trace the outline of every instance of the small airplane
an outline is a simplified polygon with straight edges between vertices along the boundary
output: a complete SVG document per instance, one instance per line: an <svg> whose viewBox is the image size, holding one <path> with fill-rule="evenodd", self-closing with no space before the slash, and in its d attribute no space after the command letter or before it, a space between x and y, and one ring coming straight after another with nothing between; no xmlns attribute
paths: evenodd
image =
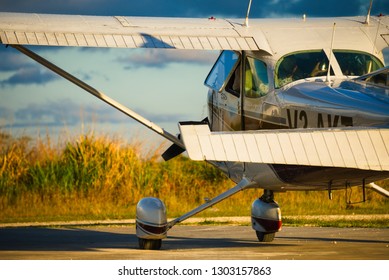
<svg viewBox="0 0 389 280"><path fill-rule="evenodd" d="M251 188L264 189L264 194L253 202L251 213L252 226L260 242L271 242L282 225L280 207L274 200L274 192L305 190L327 190L331 199L332 190L356 186L368 187L389 198L389 192L373 183L389 177L389 67L384 66L383 49L389 47L389 16L370 16L371 4L367 16L331 18L257 19L249 19L250 1L246 19L190 18L163 18L112 16L94 16L10 13L0 13L0 43L14 48L169 140L173 143L162 156L166 161L186 151L190 159L206 161L223 171L237 185L178 218L168 222L164 204L160 199L151 197L143 198L137 205L136 228L140 249L159 249L170 228L190 217L241 191ZM159 48L209 50L220 50L220 54L205 80L207 91L208 117L201 121L179 122L180 135L175 136L25 47L26 45L119 48Z"/></svg>

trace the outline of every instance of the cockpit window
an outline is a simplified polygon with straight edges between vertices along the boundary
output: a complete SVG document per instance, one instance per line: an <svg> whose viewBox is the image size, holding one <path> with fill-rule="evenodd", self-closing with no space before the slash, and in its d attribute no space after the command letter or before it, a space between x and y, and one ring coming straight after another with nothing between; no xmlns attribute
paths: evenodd
<svg viewBox="0 0 389 280"><path fill-rule="evenodd" d="M382 63L378 59L371 55L367 53L343 50L334 50L333 52L338 62L343 74L347 76L359 76L367 74L371 72L379 69L383 67Z"/></svg>
<svg viewBox="0 0 389 280"><path fill-rule="evenodd" d="M205 82L206 85L214 90L219 91L221 90L233 68L237 63L239 59L239 54L233 51L223 51L220 55L217 61L210 72Z"/></svg>
<svg viewBox="0 0 389 280"><path fill-rule="evenodd" d="M277 64L276 68L275 77L275 87L279 88L287 84L297 80L312 77L324 76L327 74L329 62L327 57L323 50L312 50L314 51L309 51L293 53L285 56L281 58ZM333 76L333 72L331 68L331 73Z"/></svg>
<svg viewBox="0 0 389 280"><path fill-rule="evenodd" d="M266 95L269 89L269 85L267 71L267 67L265 63L261 61L251 57L247 57L245 63L245 96L251 98L257 98Z"/></svg>

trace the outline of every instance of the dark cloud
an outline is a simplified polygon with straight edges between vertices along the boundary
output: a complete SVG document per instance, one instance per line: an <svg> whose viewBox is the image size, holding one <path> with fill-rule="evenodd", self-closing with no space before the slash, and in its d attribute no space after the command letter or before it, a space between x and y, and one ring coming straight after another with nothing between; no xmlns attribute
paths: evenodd
<svg viewBox="0 0 389 280"><path fill-rule="evenodd" d="M65 0L61 1L39 0L35 1L27 0L20 0L16 1L8 0L0 0L1 11L24 12L51 13L100 15L123 15L148 16L202 17L217 16L243 18L246 13L248 1L222 0L163 0L165 1L155 0L132 1L124 0ZM369 0L318 0L314 1L310 0L253 0L251 15L255 17L268 17L275 14L282 15L299 15L305 13L311 16L343 16L360 15L365 13L369 4ZM389 14L389 5L388 0L374 0L372 14L384 13Z"/></svg>
<svg viewBox="0 0 389 280"><path fill-rule="evenodd" d="M188 0L184 1L178 0L167 0L161 1L157 0L130 1L126 0L68 0L58 1L42 0L38 1L24 0L15 1L9 0L0 0L2 11L18 12L53 13L76 14L99 15L123 15L146 16L175 16L192 17L205 16L223 13L227 15L238 15L245 12L247 4L243 4L239 1L220 1L198 0Z"/></svg>
<svg viewBox="0 0 389 280"><path fill-rule="evenodd" d="M44 103L32 103L25 107L14 111L6 107L0 106L0 119L2 119L0 127L26 127L34 125L53 126L72 125L80 123L102 123L113 124L131 122L134 120L106 104L102 103L93 105L93 104L80 105L69 99L63 99L65 100L53 101L48 101ZM187 118L187 116L180 114L168 114L164 115L151 113L141 109L136 109L136 112L157 123L167 123L172 122L176 123L178 120ZM4 119L8 124L3 125Z"/></svg>
<svg viewBox="0 0 389 280"><path fill-rule="evenodd" d="M20 84L45 84L52 81L58 79L58 76L47 70L29 58L21 54L17 51L11 47L5 48L0 48L0 55L1 59L0 68L0 72L11 72L12 74L6 79L0 80L0 86L14 86ZM36 51L43 48L32 48Z"/></svg>
<svg viewBox="0 0 389 280"><path fill-rule="evenodd" d="M44 69L40 66L28 65L29 66L24 66L20 68L13 74L9 78L0 81L0 84L2 87L7 86L13 86L23 84L25 85L30 84L45 84L49 82L53 81L59 78L57 75Z"/></svg>

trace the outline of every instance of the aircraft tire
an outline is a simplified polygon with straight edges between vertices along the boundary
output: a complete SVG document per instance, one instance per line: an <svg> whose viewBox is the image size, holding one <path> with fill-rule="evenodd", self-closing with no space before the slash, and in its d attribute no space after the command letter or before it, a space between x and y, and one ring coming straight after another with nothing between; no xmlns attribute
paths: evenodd
<svg viewBox="0 0 389 280"><path fill-rule="evenodd" d="M264 232L256 231L256 234L259 242L272 242L274 239L275 235L274 231L273 233L268 233Z"/></svg>
<svg viewBox="0 0 389 280"><path fill-rule="evenodd" d="M160 239L148 239L138 238L139 248L145 250L158 250L160 249L162 244L162 240Z"/></svg>

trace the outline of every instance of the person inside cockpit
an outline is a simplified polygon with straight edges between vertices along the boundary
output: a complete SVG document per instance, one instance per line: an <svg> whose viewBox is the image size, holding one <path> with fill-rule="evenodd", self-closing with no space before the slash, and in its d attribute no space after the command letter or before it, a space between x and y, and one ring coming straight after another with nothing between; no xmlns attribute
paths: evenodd
<svg viewBox="0 0 389 280"><path fill-rule="evenodd" d="M279 67L278 71L279 85L280 87L287 84L299 79L303 78L303 76L300 70L296 60L294 56L292 55L284 58Z"/></svg>

